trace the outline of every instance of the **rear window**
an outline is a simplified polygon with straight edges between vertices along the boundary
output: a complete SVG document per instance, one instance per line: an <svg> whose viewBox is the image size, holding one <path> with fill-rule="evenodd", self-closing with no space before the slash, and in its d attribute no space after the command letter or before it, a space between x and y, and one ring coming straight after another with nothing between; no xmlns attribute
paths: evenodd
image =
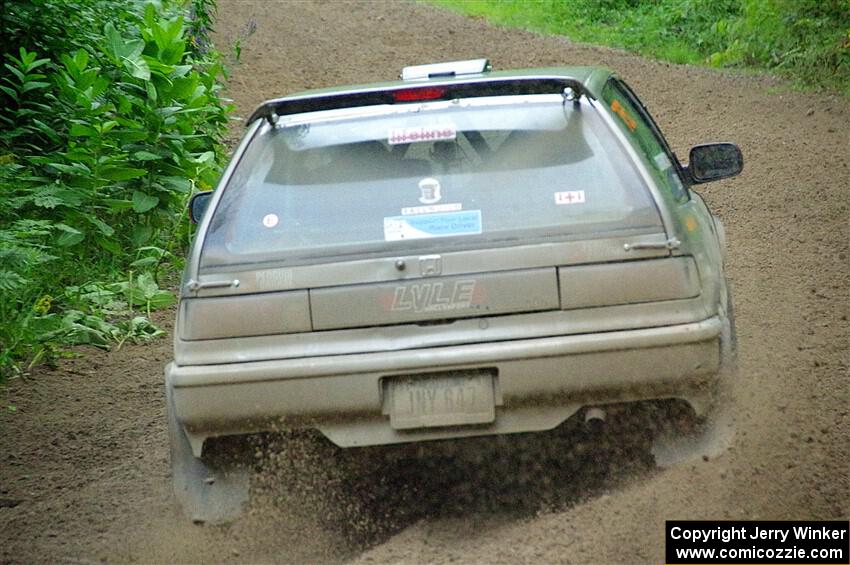
<svg viewBox="0 0 850 565"><path fill-rule="evenodd" d="M439 102L390 113L353 117L350 110L324 112L320 121L309 120L260 132L244 154L213 215L201 257L201 267L266 261L301 262L363 255L413 253L524 244L606 232L661 227L654 203L632 163L590 104L564 104L560 96L542 95L521 98L505 97L456 103Z"/></svg>

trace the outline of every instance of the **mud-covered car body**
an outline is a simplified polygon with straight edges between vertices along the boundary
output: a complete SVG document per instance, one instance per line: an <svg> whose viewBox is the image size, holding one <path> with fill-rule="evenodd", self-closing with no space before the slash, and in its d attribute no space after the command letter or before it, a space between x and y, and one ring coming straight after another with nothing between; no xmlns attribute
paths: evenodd
<svg viewBox="0 0 850 565"><path fill-rule="evenodd" d="M308 92L266 102L250 117L248 130L214 193L195 203L206 205L186 267L175 333L175 360L165 369L173 438L202 463L207 438L253 433L287 426L316 428L337 445L347 447L551 429L582 410L616 403L675 398L689 403L697 415L707 415L733 341L723 263L723 229L689 185L736 174L742 167L740 152L731 143L695 147L688 167L681 166L634 93L610 70L592 67L495 72L468 63L409 69L404 81L369 86Z"/></svg>

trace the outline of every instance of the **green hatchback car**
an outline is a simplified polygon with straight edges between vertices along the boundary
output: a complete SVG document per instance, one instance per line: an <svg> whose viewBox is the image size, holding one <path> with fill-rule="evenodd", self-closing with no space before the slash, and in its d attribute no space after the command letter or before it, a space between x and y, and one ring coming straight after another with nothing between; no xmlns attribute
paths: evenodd
<svg viewBox="0 0 850 565"><path fill-rule="evenodd" d="M727 424L722 396L734 368L735 336L731 300L723 266L724 229L691 186L739 174L744 164L740 150L732 143L697 145L683 167L635 93L610 70L597 67L566 67L495 72L483 59L404 68L399 82L305 92L265 102L248 119L248 129L215 191L194 196L190 212L199 225L186 267L176 325L174 360L165 370L174 485L183 508L196 521L221 522L236 518L249 495L248 464L216 447L218 439L302 426L317 429L339 447L363 446L547 430L573 418L602 421L612 407L671 400L686 403L698 423L687 438L656 437L656 454L683 440L703 454L717 451Z"/></svg>

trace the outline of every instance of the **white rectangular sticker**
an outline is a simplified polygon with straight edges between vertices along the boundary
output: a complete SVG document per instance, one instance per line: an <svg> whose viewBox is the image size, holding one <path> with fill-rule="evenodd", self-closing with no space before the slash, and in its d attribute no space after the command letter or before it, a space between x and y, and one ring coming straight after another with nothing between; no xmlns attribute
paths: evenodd
<svg viewBox="0 0 850 565"><path fill-rule="evenodd" d="M456 139L456 128L451 125L445 124L426 127L400 128L391 129L388 134L388 143L391 145L444 140L452 140Z"/></svg>
<svg viewBox="0 0 850 565"><path fill-rule="evenodd" d="M384 217L384 235L386 241L392 241L478 234L482 233L481 210L476 210L456 212L388 217Z"/></svg>
<svg viewBox="0 0 850 565"><path fill-rule="evenodd" d="M435 213L460 211L462 208L462 203L447 203L445 204L440 204L410 207L405 207L401 209L401 213L403 216Z"/></svg>
<svg viewBox="0 0 850 565"><path fill-rule="evenodd" d="M585 193L582 189L577 191L572 191L556 192L554 195L556 205L568 205L585 203Z"/></svg>

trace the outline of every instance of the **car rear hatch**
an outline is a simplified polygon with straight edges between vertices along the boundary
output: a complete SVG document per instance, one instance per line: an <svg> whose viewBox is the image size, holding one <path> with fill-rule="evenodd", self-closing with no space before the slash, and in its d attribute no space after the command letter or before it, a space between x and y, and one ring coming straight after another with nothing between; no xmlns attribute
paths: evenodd
<svg viewBox="0 0 850 565"><path fill-rule="evenodd" d="M589 97L567 103L562 95L537 94L489 97L298 114L260 125L205 223L194 296L184 298L179 338L185 341L415 325L425 332L435 325L466 319L684 300L700 295L698 272L691 258L671 256L664 222L643 173Z"/></svg>

